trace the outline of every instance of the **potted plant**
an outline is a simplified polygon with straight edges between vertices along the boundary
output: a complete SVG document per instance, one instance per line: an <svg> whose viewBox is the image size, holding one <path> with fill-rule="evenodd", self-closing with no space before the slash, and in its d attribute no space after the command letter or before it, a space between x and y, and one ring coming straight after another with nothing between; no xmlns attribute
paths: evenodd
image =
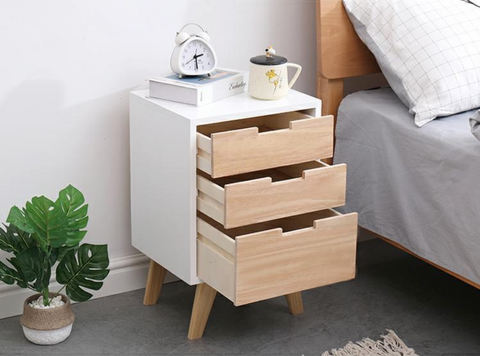
<svg viewBox="0 0 480 356"><path fill-rule="evenodd" d="M0 249L14 255L7 259L9 265L0 261L0 280L8 284L16 283L19 287L28 288L38 293L25 300L23 314L20 320L26 338L35 344L52 345L60 342L69 337L75 316L70 308L70 299L76 301L86 301L93 296L84 289L99 290L109 272L108 268L109 262L107 245L80 244L86 233L88 218L88 206L85 202L83 194L71 185L60 191L57 201L52 201L44 196L34 197L21 209L15 206L11 208L7 220L8 225L0 226ZM53 268L56 280L62 287L56 292L52 292L49 287ZM64 290L67 296L61 294Z"/></svg>

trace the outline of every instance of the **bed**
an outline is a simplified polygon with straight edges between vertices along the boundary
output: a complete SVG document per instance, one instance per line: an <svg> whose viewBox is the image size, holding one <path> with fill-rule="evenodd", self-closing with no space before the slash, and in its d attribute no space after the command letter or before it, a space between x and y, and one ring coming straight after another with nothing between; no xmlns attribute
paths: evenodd
<svg viewBox="0 0 480 356"><path fill-rule="evenodd" d="M415 125L406 107L390 88L362 91L343 98L345 79L381 72L374 57L358 37L345 11L341 0L319 0L317 4L317 21L318 95L323 101L323 113L337 116L335 162L347 162L348 172L347 204L344 211L359 211L359 225L396 246L475 287L480 289L480 234L477 227L477 221L480 214L480 190L477 183L480 172L478 161L480 154L480 144L471 134L468 118L473 112L467 112L436 120L419 129Z"/></svg>

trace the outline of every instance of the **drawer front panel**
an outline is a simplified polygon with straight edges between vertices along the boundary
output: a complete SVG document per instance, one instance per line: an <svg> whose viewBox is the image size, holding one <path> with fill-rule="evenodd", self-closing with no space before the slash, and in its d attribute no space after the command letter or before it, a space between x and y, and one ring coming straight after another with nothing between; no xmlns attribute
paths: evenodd
<svg viewBox="0 0 480 356"><path fill-rule="evenodd" d="M236 261L236 305L241 305L309 289L355 278L356 243L357 229L357 214L351 214L314 221L314 227L282 234L281 230L274 230L237 238Z"/></svg>
<svg viewBox="0 0 480 356"><path fill-rule="evenodd" d="M268 122L269 126L265 132L260 132L259 127L252 127L230 131L213 133L208 137L200 133L196 134L199 153L197 157L197 166L215 178L278 167L320 159L332 157L333 153L333 116L328 116L317 118L310 118L288 121L288 127L278 129L275 124L284 122L289 119L289 114L283 114L276 123L272 117Z"/></svg>
<svg viewBox="0 0 480 356"><path fill-rule="evenodd" d="M202 216L198 220L199 229L198 248L198 276L237 305L241 305L347 280L353 279L355 275L356 241L357 233L357 213L342 215L330 210L240 228L226 230L209 218Z"/></svg>
<svg viewBox="0 0 480 356"><path fill-rule="evenodd" d="M226 185L225 190L226 209L225 214L225 227L229 228L252 224L329 208L345 205L346 183L346 165L342 165L312 169L303 171L303 177L272 183L272 178L268 178Z"/></svg>
<svg viewBox="0 0 480 356"><path fill-rule="evenodd" d="M199 191L197 199L197 209L222 224L227 229L311 212L345 205L346 183L346 165L342 164L334 166L330 166L322 162L313 161L306 163L224 178L213 179L203 174L197 174L197 187Z"/></svg>

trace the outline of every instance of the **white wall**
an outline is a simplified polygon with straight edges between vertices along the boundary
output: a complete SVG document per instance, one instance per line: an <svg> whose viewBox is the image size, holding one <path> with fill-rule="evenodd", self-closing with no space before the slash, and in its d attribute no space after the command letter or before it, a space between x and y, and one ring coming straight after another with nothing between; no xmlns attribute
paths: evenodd
<svg viewBox="0 0 480 356"><path fill-rule="evenodd" d="M86 242L108 243L111 257L119 273L138 267L137 274L128 274L123 287L109 285L106 294L139 287L137 281L129 284L128 278L138 278L145 270L145 262L130 245L129 184L128 92L145 84L144 78L169 71L169 58L174 45L174 34L186 22L199 22L210 34L222 67L248 69L250 57L263 53L265 46L272 45L292 62L300 64L305 68L295 88L311 94L315 93L315 1L236 0L232 1L208 0L189 1L185 0L84 0L80 1L62 0L17 0L0 2L0 221L4 222L11 205L22 205L34 195L45 195L54 199L60 189L71 183L83 191L90 206L90 222ZM13 296L16 290L0 285L0 317L15 313L15 306L6 303L5 295ZM10 298L15 305L20 302ZM0 254L3 261L6 254Z"/></svg>

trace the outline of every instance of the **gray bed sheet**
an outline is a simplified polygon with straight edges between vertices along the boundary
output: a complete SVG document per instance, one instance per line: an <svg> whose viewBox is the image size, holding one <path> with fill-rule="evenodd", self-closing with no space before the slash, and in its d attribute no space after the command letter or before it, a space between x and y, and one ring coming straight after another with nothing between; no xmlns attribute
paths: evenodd
<svg viewBox="0 0 480 356"><path fill-rule="evenodd" d="M335 163L347 163L347 204L342 210L346 212L358 212L361 226L397 242L422 257L480 284L480 142L472 135L469 120L475 110L435 120L421 128L416 127L409 111L389 87L352 94L344 99L339 109L336 133Z"/></svg>

